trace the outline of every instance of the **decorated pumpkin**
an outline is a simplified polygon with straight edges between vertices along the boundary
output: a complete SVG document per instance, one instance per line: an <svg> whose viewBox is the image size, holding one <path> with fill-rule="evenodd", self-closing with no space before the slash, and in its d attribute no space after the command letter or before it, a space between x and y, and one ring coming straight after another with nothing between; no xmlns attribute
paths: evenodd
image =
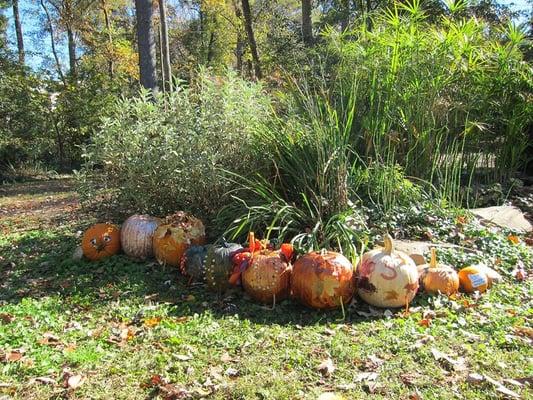
<svg viewBox="0 0 533 400"><path fill-rule="evenodd" d="M202 245L205 241L205 228L202 222L193 216L183 212L179 212L166 218L164 222L158 227L153 236L153 247L155 256L160 264L169 265L177 267L180 266L181 258L189 246L194 245Z"/></svg>
<svg viewBox="0 0 533 400"><path fill-rule="evenodd" d="M437 264L436 251L433 247L431 250L431 256L430 263L418 267L420 272L420 267L424 267L422 275L420 278L421 282L419 282L426 292L432 294L442 293L447 295L451 295L457 292L459 288L459 279L456 271L450 266L443 264Z"/></svg>
<svg viewBox="0 0 533 400"><path fill-rule="evenodd" d="M407 306L415 296L419 286L418 279L418 270L412 259L406 254L400 251L394 251L392 238L387 234L384 239L385 245L384 249L377 249L364 253L357 269L357 288L359 296L366 302L377 307L396 307Z"/></svg>
<svg viewBox="0 0 533 400"><path fill-rule="evenodd" d="M291 266L290 261L292 253L288 258L286 252L266 250L253 253L248 266L242 273L242 284L245 291L254 299L259 302L266 303L276 303L276 301L287 298L290 292L290 282Z"/></svg>
<svg viewBox="0 0 533 400"><path fill-rule="evenodd" d="M181 273L189 278L191 283L194 281L199 282L204 281L206 277L205 262L207 254L208 246L190 246L185 252L181 259L180 265L180 269Z"/></svg>
<svg viewBox="0 0 533 400"><path fill-rule="evenodd" d="M154 233L161 222L159 218L154 217L147 215L133 215L126 220L122 226L121 231L121 242L123 250L130 257L140 260L145 260L153 256L153 237Z"/></svg>
<svg viewBox="0 0 533 400"><path fill-rule="evenodd" d="M349 303L355 291L353 267L349 260L345 258L342 254L330 251L323 250L308 253L299 258L294 264L291 279L291 287L292 295L304 305L315 308L323 309L339 307L340 305Z"/></svg>
<svg viewBox="0 0 533 400"><path fill-rule="evenodd" d="M461 269L458 273L461 291L468 293L472 293L478 291L481 293L485 292L490 286L489 280L486 274L483 269L476 266L471 266Z"/></svg>
<svg viewBox="0 0 533 400"><path fill-rule="evenodd" d="M119 252L121 248L120 237L120 231L118 227L114 225L106 223L100 223L92 226L84 232L82 239L82 246L83 255L88 259L94 261L109 257Z"/></svg>
<svg viewBox="0 0 533 400"><path fill-rule="evenodd" d="M237 253L242 251L242 246L238 244L223 242L222 245L211 245L207 246L207 251L205 259L205 275L207 287L212 290L220 293L228 289L230 285L229 281L233 268L232 258Z"/></svg>

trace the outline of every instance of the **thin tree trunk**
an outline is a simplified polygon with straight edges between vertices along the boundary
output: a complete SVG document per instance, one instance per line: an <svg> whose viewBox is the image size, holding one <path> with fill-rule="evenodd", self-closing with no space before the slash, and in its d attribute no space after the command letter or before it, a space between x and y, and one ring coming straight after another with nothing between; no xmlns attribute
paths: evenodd
<svg viewBox="0 0 533 400"><path fill-rule="evenodd" d="M236 68L240 75L242 75L243 69L243 64L244 42L239 24L237 27L237 36L236 45L234 53L236 58ZM233 5L236 17L239 22L242 21L242 13L240 9L235 0L233 0Z"/></svg>
<svg viewBox="0 0 533 400"><path fill-rule="evenodd" d="M162 89L163 93L166 91L166 84L165 86L166 77L165 70L163 64L164 52L162 40L162 28L160 24L159 26L158 33L159 55L161 70Z"/></svg>
<svg viewBox="0 0 533 400"><path fill-rule="evenodd" d="M366 14L367 27L368 31L372 31L373 27L372 25L372 21L370 17L371 7L371 2L370 0L366 0L366 6L367 16Z"/></svg>
<svg viewBox="0 0 533 400"><path fill-rule="evenodd" d="M76 44L73 29L69 26L67 26L68 49L69 56L69 60L70 74L72 77L76 77L77 73L77 69L76 62L77 64L76 51Z"/></svg>
<svg viewBox="0 0 533 400"><path fill-rule="evenodd" d="M13 4L12 4L15 27L17 42L18 56L19 60L19 64L24 65L25 63L25 58L24 43L23 38L22 27L20 19L18 0L13 0Z"/></svg>
<svg viewBox="0 0 533 400"><path fill-rule="evenodd" d="M57 73L64 85L66 83L64 74L63 74L55 45L53 26L50 14L45 4L44 0L40 0L40 3L46 15L51 41L51 49L55 60Z"/></svg>
<svg viewBox="0 0 533 400"><path fill-rule="evenodd" d="M103 11L106 30L108 38L110 56L110 58L108 61L108 70L111 81L114 77L114 65L113 56L114 58L113 49L113 41L111 29L111 23L109 15L106 4L106 0L101 0L101 7Z"/></svg>
<svg viewBox="0 0 533 400"><path fill-rule="evenodd" d="M154 29L152 21L153 13L152 0L135 0L136 9L137 35L139 54L140 83L145 88L151 90L154 95L158 91L156 71L156 49Z"/></svg>
<svg viewBox="0 0 533 400"><path fill-rule="evenodd" d="M256 79L262 79L262 75L259 57L252 24L252 19L250 6L248 0L242 0L242 10L244 18L245 28L247 35L254 66L254 70Z"/></svg>
<svg viewBox="0 0 533 400"><path fill-rule="evenodd" d="M211 31L209 40L208 44L207 53L207 65L209 66L210 63L213 57L214 51L213 47L215 40L215 32L213 31Z"/></svg>
<svg viewBox="0 0 533 400"><path fill-rule="evenodd" d="M171 68L170 55L168 33L167 21L165 0L159 0L160 23L161 25L161 35L162 56L161 60L163 68L162 69L164 73L165 78L163 78L163 86L165 86L165 81L169 92L173 91L172 90L172 79Z"/></svg>
<svg viewBox="0 0 533 400"><path fill-rule="evenodd" d="M306 46L312 46L313 42L312 23L311 18L312 7L311 0L301 0L302 18L302 40Z"/></svg>

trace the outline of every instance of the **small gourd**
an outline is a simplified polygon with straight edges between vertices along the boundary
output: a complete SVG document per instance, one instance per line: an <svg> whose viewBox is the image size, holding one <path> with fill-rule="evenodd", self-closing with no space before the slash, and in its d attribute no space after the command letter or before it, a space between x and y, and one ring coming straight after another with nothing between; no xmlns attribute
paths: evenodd
<svg viewBox="0 0 533 400"><path fill-rule="evenodd" d="M459 280L457 272L450 266L443 264L437 264L436 251L433 247L431 250L431 256L430 263L425 265L424 273L420 280L422 280L421 284L426 292L432 294L442 293L447 295L451 295L457 293L459 286Z"/></svg>
<svg viewBox="0 0 533 400"><path fill-rule="evenodd" d="M419 285L418 278L418 270L413 260L406 254L400 251L394 251L393 242L391 236L387 234L384 238L384 248L370 251L364 254L357 268L357 288L359 296L366 302L373 306L385 308L407 306L415 296Z"/></svg>
<svg viewBox="0 0 533 400"><path fill-rule="evenodd" d="M81 247L84 255L89 260L94 261L106 258L118 253L121 249L120 236L120 231L118 227L114 225L106 223L100 223L92 226L86 230L82 238L82 243Z"/></svg>
<svg viewBox="0 0 533 400"><path fill-rule="evenodd" d="M489 280L486 274L483 269L476 266L471 266L463 268L459 271L458 275L460 284L460 288L462 292L468 293L472 293L478 291L481 293L485 292L490 286Z"/></svg>

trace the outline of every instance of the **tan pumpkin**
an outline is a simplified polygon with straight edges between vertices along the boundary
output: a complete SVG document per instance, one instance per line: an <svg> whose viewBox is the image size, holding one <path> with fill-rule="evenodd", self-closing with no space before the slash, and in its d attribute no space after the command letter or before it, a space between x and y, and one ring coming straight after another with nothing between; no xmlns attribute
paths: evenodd
<svg viewBox="0 0 533 400"><path fill-rule="evenodd" d="M359 296L366 302L377 307L396 307L407 306L415 296L419 286L418 279L418 270L412 259L406 254L400 251L395 251L393 245L393 241L390 235L386 234L384 238L385 247L367 252L363 255L357 269L357 288Z"/></svg>
<svg viewBox="0 0 533 400"><path fill-rule="evenodd" d="M280 251L262 250L253 254L248 267L242 272L241 279L244 290L256 301L269 304L287 298L290 292L290 276L292 268L284 255Z"/></svg>
<svg viewBox="0 0 533 400"><path fill-rule="evenodd" d="M135 259L141 260L145 260L153 256L153 235L162 220L158 218L147 215L133 215L126 220L122 226L121 231L121 243L125 254Z"/></svg>
<svg viewBox="0 0 533 400"><path fill-rule="evenodd" d="M291 287L292 295L303 304L310 307L321 309L335 308L350 302L355 292L355 287L353 269L351 262L345 257L342 254L330 251L323 250L305 254L296 261L293 267L291 278Z"/></svg>
<svg viewBox="0 0 533 400"><path fill-rule="evenodd" d="M437 264L436 252L435 248L431 248L431 256L430 263L425 265L424 272L421 278L421 285L427 293L433 294L442 293L447 295L451 295L457 293L459 286L459 279L456 271L450 266L443 264ZM419 271L421 266L419 266Z"/></svg>
<svg viewBox="0 0 533 400"><path fill-rule="evenodd" d="M92 226L86 230L82 238L82 243L81 247L84 255L87 259L94 261L109 257L119 252L121 248L120 237L120 231L118 227L114 225L106 223L100 223Z"/></svg>
<svg viewBox="0 0 533 400"><path fill-rule="evenodd" d="M458 273L461 291L468 293L472 293L478 291L481 293L485 292L490 286L490 282L486 274L483 269L476 266L471 266L461 269Z"/></svg>
<svg viewBox="0 0 533 400"><path fill-rule="evenodd" d="M182 257L187 249L192 245L203 245L205 242L205 228L201 220L184 212L179 212L166 218L164 222L158 227L153 236L153 243L154 255L160 264L169 265L179 267Z"/></svg>

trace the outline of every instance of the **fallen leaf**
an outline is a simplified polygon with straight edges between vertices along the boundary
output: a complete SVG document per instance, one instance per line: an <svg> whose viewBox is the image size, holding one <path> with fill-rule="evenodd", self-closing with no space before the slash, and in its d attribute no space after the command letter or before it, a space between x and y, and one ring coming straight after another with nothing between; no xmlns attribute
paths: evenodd
<svg viewBox="0 0 533 400"><path fill-rule="evenodd" d="M7 324L11 323L15 318L14 316L8 313L0 313L0 321L1 319L2 323Z"/></svg>
<svg viewBox="0 0 533 400"><path fill-rule="evenodd" d="M190 355L186 355L178 354L174 356L177 360L182 361L187 361L192 359L193 357Z"/></svg>
<svg viewBox="0 0 533 400"><path fill-rule="evenodd" d="M328 357L328 358L324 360L318 365L317 370L324 376L329 376L334 372L335 368L335 366L331 358Z"/></svg>
<svg viewBox="0 0 533 400"><path fill-rule="evenodd" d="M519 394L509 389L502 384L496 380L485 375L485 379L490 383L494 385L496 391L505 395L506 396L514 398L520 398Z"/></svg>
<svg viewBox="0 0 533 400"><path fill-rule="evenodd" d="M59 337L50 332L45 332L42 338L37 342L40 344L44 345L57 346L61 344L60 341Z"/></svg>
<svg viewBox="0 0 533 400"><path fill-rule="evenodd" d="M231 368L227 368L225 372L225 375L233 378L239 376L239 371L237 369L230 367Z"/></svg>
<svg viewBox="0 0 533 400"><path fill-rule="evenodd" d="M443 360L446 361L446 366L451 367L452 367L453 370L458 371L465 371L467 368L465 364L465 359L462 357L455 359L444 353L435 348L431 348L431 352L435 360L439 361Z"/></svg>
<svg viewBox="0 0 533 400"><path fill-rule="evenodd" d="M476 373L470 373L466 378L467 382L471 384L479 384L485 381L485 377L483 375Z"/></svg>
<svg viewBox="0 0 533 400"><path fill-rule="evenodd" d="M533 328L529 327L524 327L518 326L513 328L514 333L520 336L526 337L530 339L533 339Z"/></svg>
<svg viewBox="0 0 533 400"><path fill-rule="evenodd" d="M424 319L419 320L418 324L423 327L429 328L431 324L431 319L424 318Z"/></svg>
<svg viewBox="0 0 533 400"><path fill-rule="evenodd" d="M38 377L31 380L34 382L36 382L44 384L56 385L57 383L58 382L54 379L49 377Z"/></svg>
<svg viewBox="0 0 533 400"><path fill-rule="evenodd" d="M78 388L84 383L85 379L86 378L79 374L75 374L77 375L72 375L67 378L66 383L66 387L70 389L74 390Z"/></svg>
<svg viewBox="0 0 533 400"><path fill-rule="evenodd" d="M23 356L23 351L19 350L12 350L8 352L7 352L4 357L5 361L11 362L15 362L21 360Z"/></svg>
<svg viewBox="0 0 533 400"><path fill-rule="evenodd" d="M332 392L324 392L326 393L322 393L317 399L318 400L344 400L344 397L340 395L336 394Z"/></svg>
<svg viewBox="0 0 533 400"><path fill-rule="evenodd" d="M518 236L514 235L509 235L508 238L508 240L512 243L516 245L520 243L520 238Z"/></svg>
<svg viewBox="0 0 533 400"><path fill-rule="evenodd" d="M152 328L156 326L161 322L162 318L160 317L152 317L154 318L145 319L144 321L144 325L149 328Z"/></svg>
<svg viewBox="0 0 533 400"><path fill-rule="evenodd" d="M228 363L234 361L232 357L230 356L228 352L224 352L220 358L220 360L224 363Z"/></svg>
<svg viewBox="0 0 533 400"><path fill-rule="evenodd" d="M371 381L375 381L378 377L378 373L374 372L360 372L354 377L354 381L356 382L360 382L367 381L365 382Z"/></svg>

